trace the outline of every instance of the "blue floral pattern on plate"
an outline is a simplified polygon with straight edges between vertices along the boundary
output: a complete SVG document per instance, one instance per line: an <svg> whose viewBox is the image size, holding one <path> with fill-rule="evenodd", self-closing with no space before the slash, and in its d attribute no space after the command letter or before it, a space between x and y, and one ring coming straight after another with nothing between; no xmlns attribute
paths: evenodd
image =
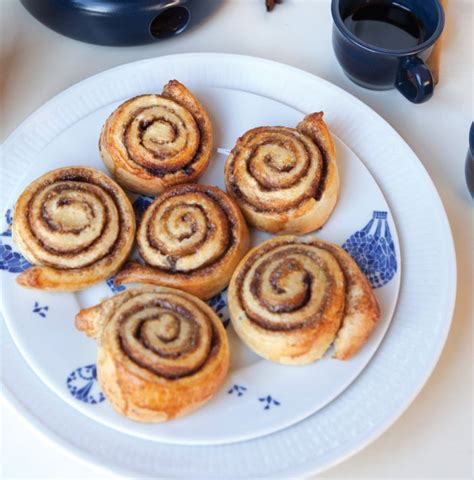
<svg viewBox="0 0 474 480"><path fill-rule="evenodd" d="M8 209L5 214L5 220L7 225L7 229L1 233L0 232L0 236L6 237L10 237L12 236L11 225L13 220L12 215L12 210L10 209Z"/></svg>
<svg viewBox="0 0 474 480"><path fill-rule="evenodd" d="M124 291L126 290L126 286L124 285L117 285L115 282L115 276L109 277L106 281L107 286L109 287L113 294L119 293Z"/></svg>
<svg viewBox="0 0 474 480"><path fill-rule="evenodd" d="M49 306L42 306L38 303L40 302L35 301L34 306L32 312L35 313L44 318L46 318L48 310L49 310Z"/></svg>
<svg viewBox="0 0 474 480"><path fill-rule="evenodd" d="M235 392L239 397L243 395L247 390L246 386L234 384L231 389L229 389L227 393L229 394L233 394Z"/></svg>
<svg viewBox="0 0 474 480"><path fill-rule="evenodd" d="M225 289L213 297L208 301L208 305L214 310L222 321L224 328L228 329L227 328L230 322L230 318L229 315L226 301L224 293L227 290Z"/></svg>
<svg viewBox="0 0 474 480"><path fill-rule="evenodd" d="M268 410L273 406L280 406L281 404L282 403L278 401L271 396L272 395L268 395L265 397L261 397L260 396L259 401L264 403L264 410Z"/></svg>
<svg viewBox="0 0 474 480"><path fill-rule="evenodd" d="M0 235L0 270L4 270L11 273L20 273L31 267L31 264L20 253L16 252L10 244L6 243L3 239L11 239L12 235L11 229L12 219L12 210L8 209L5 214L5 218L7 227Z"/></svg>
<svg viewBox="0 0 474 480"><path fill-rule="evenodd" d="M21 254L13 250L12 246L4 244L0 240L0 270L4 270L13 273L20 273L28 269L31 265Z"/></svg>
<svg viewBox="0 0 474 480"><path fill-rule="evenodd" d="M356 232L344 242L342 246L354 259L368 279L373 288L378 288L388 283L395 275L397 271L397 261L395 247L387 220L387 211L374 211L372 218L362 230Z"/></svg>
<svg viewBox="0 0 474 480"><path fill-rule="evenodd" d="M90 404L96 404L105 400L105 396L100 390L97 379L97 372L95 364L90 364L76 369L69 375L66 382L70 393L78 400Z"/></svg>
<svg viewBox="0 0 474 480"><path fill-rule="evenodd" d="M155 197L151 196L142 195L138 195L135 199L133 203L133 208L135 212L137 226L140 223L142 218L145 211L152 202L154 201Z"/></svg>

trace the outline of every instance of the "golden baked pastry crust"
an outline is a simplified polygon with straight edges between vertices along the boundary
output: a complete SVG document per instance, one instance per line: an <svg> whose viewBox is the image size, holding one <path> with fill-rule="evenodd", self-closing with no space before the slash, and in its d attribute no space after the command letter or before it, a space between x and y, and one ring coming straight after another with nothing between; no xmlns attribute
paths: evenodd
<svg viewBox="0 0 474 480"><path fill-rule="evenodd" d="M130 202L124 191L111 179L99 170L85 167L67 167L54 170L42 176L30 184L18 198L15 208L12 227L13 239L29 262L35 265L19 275L16 282L25 287L59 291L75 291L89 286L113 275L121 266L128 256L132 248L135 234L135 215Z"/></svg>
<svg viewBox="0 0 474 480"><path fill-rule="evenodd" d="M286 364L308 364L322 357L331 344L335 341L335 358L348 359L358 351L368 338L379 317L379 309L369 284L351 257L341 247L310 237L280 236L267 241L252 249L240 263L232 276L228 293L229 310L233 327L242 340L255 352L267 359Z"/></svg>
<svg viewBox="0 0 474 480"><path fill-rule="evenodd" d="M128 263L115 279L116 284L131 283L143 283L167 286L184 290L203 299L209 299L226 287L235 268L249 248L249 235L245 220L235 202L217 187L195 184L188 184L173 187L159 195L145 212L137 232L137 242L144 265L137 262Z"/></svg>
<svg viewBox="0 0 474 480"><path fill-rule="evenodd" d="M223 383L229 368L229 351L227 335L221 322L213 310L200 300L184 292L164 287L146 287L130 289L88 309L81 310L76 317L76 328L98 339L97 373L101 389L116 411L135 421L144 422L160 422L172 419L192 412L209 400Z"/></svg>
<svg viewBox="0 0 474 480"><path fill-rule="evenodd" d="M173 185L194 182L202 175L208 164L212 153L213 143L213 135L211 122L207 113L197 99L186 87L176 80L171 80L164 88L161 95L152 94L137 96L120 105L109 117L103 127L99 143L100 153L105 164L118 183L131 191L154 195Z"/></svg>
<svg viewBox="0 0 474 480"><path fill-rule="evenodd" d="M339 190L339 181L334 143L328 128L323 119L323 112L309 114L297 125L296 129L284 127L259 127L246 132L237 142L226 161L225 170L225 182L228 193L235 198L249 223L259 229L274 233L304 234L320 228L328 219L336 204Z"/></svg>

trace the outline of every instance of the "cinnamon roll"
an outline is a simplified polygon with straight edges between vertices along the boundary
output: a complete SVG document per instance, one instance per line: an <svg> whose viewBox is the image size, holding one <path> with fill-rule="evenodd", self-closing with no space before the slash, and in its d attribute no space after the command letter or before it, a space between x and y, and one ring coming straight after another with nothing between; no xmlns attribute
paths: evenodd
<svg viewBox="0 0 474 480"><path fill-rule="evenodd" d="M339 190L339 182L335 150L331 135L323 119L323 112L309 114L297 125L296 129L284 127L259 127L246 132L237 142L226 161L225 170L225 182L228 193L235 198L249 223L259 229L274 233L304 234L320 228L328 219L336 204Z"/></svg>
<svg viewBox="0 0 474 480"><path fill-rule="evenodd" d="M178 288L204 299L209 299L226 287L235 268L249 248L249 233L244 219L236 203L217 187L195 184L187 184L173 187L157 197L145 212L137 232L137 242L140 254L145 264L131 262L114 278L117 284L134 282L168 286Z"/></svg>
<svg viewBox="0 0 474 480"><path fill-rule="evenodd" d="M213 137L211 122L208 115L201 104L189 90L176 80L171 80L164 88L161 95L153 94L141 95L128 100L116 109L107 120L102 130L99 143L100 153L105 164L118 183L129 190L145 194L158 194L169 186L196 181L203 173L209 162L212 151Z"/></svg>
<svg viewBox="0 0 474 480"><path fill-rule="evenodd" d="M25 287L59 291L73 291L81 289L107 278L118 270L129 254L133 245L135 230L135 217L130 201L124 192L116 183L103 173L93 168L81 167L68 167L54 170L42 176L27 187L17 201L14 212L12 229L13 239L26 259L34 266L17 276L17 282Z"/></svg>
<svg viewBox="0 0 474 480"><path fill-rule="evenodd" d="M76 315L76 327L88 335L98 339L98 349L97 372L100 385L104 394L116 411L133 420L144 422L161 422L189 413L202 405L212 397L224 381L229 365L229 348L225 329L214 311L202 301L184 292L169 288L148 286L123 292L93 307L82 310Z"/></svg>
<svg viewBox="0 0 474 480"><path fill-rule="evenodd" d="M242 340L258 354L272 361L287 364L308 364L322 357L334 341L336 359L347 359L354 355L367 340L379 317L379 307L368 282L352 258L340 247L315 238L299 238L292 236L282 236L266 241L250 251L235 270L230 283L228 295L229 310L233 327Z"/></svg>

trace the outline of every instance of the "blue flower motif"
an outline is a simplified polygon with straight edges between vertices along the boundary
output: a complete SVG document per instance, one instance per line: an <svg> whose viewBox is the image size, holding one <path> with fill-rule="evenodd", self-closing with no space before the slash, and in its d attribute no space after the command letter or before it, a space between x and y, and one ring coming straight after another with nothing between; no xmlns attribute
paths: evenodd
<svg viewBox="0 0 474 480"><path fill-rule="evenodd" d="M6 223L8 226L6 230L1 233L0 232L0 236L9 237L11 237L12 236L11 227L13 219L12 218L12 210L10 209L8 209L5 214L5 219Z"/></svg>
<svg viewBox="0 0 474 480"><path fill-rule="evenodd" d="M28 269L32 265L19 253L14 251L10 245L3 244L0 240L0 270L5 270L11 273L20 273Z"/></svg>
<svg viewBox="0 0 474 480"><path fill-rule="evenodd" d="M40 304L36 301L35 300L34 306L32 312L35 313L44 318L46 318L47 314L46 312L50 309L49 308L48 306L40 306Z"/></svg>
<svg viewBox="0 0 474 480"><path fill-rule="evenodd" d="M115 276L112 276L106 280L106 283L113 293L115 294L126 290L126 286L123 285L119 285L115 284Z"/></svg>
<svg viewBox="0 0 474 480"><path fill-rule="evenodd" d="M245 386L234 384L232 388L226 393L230 394L237 393L237 396L242 396L247 390L247 388Z"/></svg>
<svg viewBox="0 0 474 480"><path fill-rule="evenodd" d="M372 219L369 222L363 229L354 233L342 246L354 259L371 284L372 288L377 288L381 287L390 281L394 276L397 270L397 262L395 248L387 220L387 212L383 211L374 211Z"/></svg>
<svg viewBox="0 0 474 480"><path fill-rule="evenodd" d="M272 406L280 406L281 404L280 402L273 398L272 397L271 395L267 395L266 397L261 397L260 396L259 401L264 403L265 406L264 407L265 410L269 410Z"/></svg>
<svg viewBox="0 0 474 480"><path fill-rule="evenodd" d="M227 328L230 322L227 306L226 302L224 298L224 293L226 289L225 289L213 297L208 301L208 305L214 310L222 321L225 329Z"/></svg>
<svg viewBox="0 0 474 480"><path fill-rule="evenodd" d="M12 234L11 230L12 218L11 209L8 209L5 214L5 218L8 228L0 234L0 270L4 270L13 273L20 273L31 267L31 264L19 253L14 250L12 246L2 241L2 237L11 238Z"/></svg>
<svg viewBox="0 0 474 480"><path fill-rule="evenodd" d="M133 208L135 212L136 219L137 225L140 223L142 218L145 211L148 207L155 199L156 198L152 196L138 195L134 201L133 204Z"/></svg>
<svg viewBox="0 0 474 480"><path fill-rule="evenodd" d="M68 377L66 383L71 394L77 399L89 404L96 404L105 400L105 396L100 390L97 379L96 364L91 364L75 369Z"/></svg>

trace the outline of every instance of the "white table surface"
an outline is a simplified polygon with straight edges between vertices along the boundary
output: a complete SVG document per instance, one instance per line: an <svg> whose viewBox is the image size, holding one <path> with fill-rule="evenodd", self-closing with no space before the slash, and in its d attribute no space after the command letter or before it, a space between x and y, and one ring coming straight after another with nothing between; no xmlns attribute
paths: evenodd
<svg viewBox="0 0 474 480"><path fill-rule="evenodd" d="M201 26L173 39L147 46L120 48L101 47L80 43L47 30L24 11L18 0L0 0L0 141L4 140L14 128L40 105L67 87L93 74L120 64L144 58L182 52L220 52L239 53L265 57L304 69L330 81L355 95L384 117L405 139L422 161L438 188L451 222L458 258L458 294L452 328L440 361L424 389L405 413L390 429L363 451L323 474L321 478L472 478L472 377L473 205L464 182L464 161L468 143L468 131L473 115L473 5L472 1L450 0L440 85L429 103L416 106L403 99L396 91L374 92L356 87L342 73L332 52L330 0L286 0L270 14L265 13L262 0L223 0L221 5ZM0 474L5 478L107 478L111 476L63 452L28 425L19 415L3 402L1 410L1 438ZM201 0L206 4L220 3L218 0Z"/></svg>

